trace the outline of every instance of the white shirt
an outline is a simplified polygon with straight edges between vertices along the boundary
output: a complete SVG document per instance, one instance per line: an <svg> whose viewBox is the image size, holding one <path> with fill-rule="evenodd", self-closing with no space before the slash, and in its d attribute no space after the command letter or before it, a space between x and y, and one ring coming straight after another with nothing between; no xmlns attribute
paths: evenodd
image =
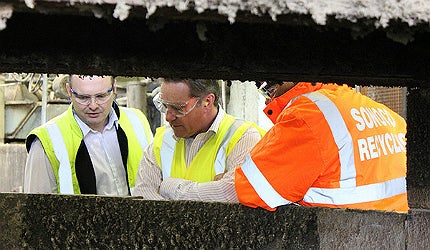
<svg viewBox="0 0 430 250"><path fill-rule="evenodd" d="M232 202L238 202L234 184L234 178L235 168L243 163L245 157L256 143L262 138L256 128L250 127L241 137L227 158L226 168L226 172L221 180L199 183L183 179L170 177L163 180L161 168L157 164L152 142L145 150L139 166L134 193L135 196L141 196L145 199L154 200L196 200L209 201ZM213 134L217 133L221 122L225 115L225 111L220 108L217 116L208 131L199 134L194 138L185 138L185 155L187 166L188 167L195 156L201 148Z"/></svg>
<svg viewBox="0 0 430 250"><path fill-rule="evenodd" d="M106 195L128 195L128 190L125 169L123 165L121 154L117 137L116 128L118 125L118 117L112 108L109 116L109 120L103 131L99 132L91 129L83 122L79 118L75 113L74 116L82 132L84 141L91 159L95 173L97 194ZM36 138L33 143L29 152L25 168L24 183L24 193L57 193L57 188L55 176L50 162L44 151L41 142Z"/></svg>

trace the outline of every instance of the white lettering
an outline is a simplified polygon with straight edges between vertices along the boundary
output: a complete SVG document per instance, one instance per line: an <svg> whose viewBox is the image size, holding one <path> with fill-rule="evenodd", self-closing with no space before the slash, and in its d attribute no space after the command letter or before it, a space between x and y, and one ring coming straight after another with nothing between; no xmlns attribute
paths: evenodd
<svg viewBox="0 0 430 250"><path fill-rule="evenodd" d="M359 152L361 162L362 161L370 159L370 155L368 150L367 147L367 143L365 139L359 139L357 140Z"/></svg>
<svg viewBox="0 0 430 250"><path fill-rule="evenodd" d="M365 108L361 107L360 106L360 111L363 119L365 123L368 128L373 128L374 124L373 121Z"/></svg>
<svg viewBox="0 0 430 250"><path fill-rule="evenodd" d="M391 135L393 139L395 151L396 153L401 152L402 152L401 144L399 140L398 141L398 137L393 134L391 134Z"/></svg>
<svg viewBox="0 0 430 250"><path fill-rule="evenodd" d="M389 112L385 109L382 110L385 112L388 123L393 127L397 126L396 125L396 124L394 119Z"/></svg>
<svg viewBox="0 0 430 250"><path fill-rule="evenodd" d="M372 159L375 158L379 157L379 155L377 151L376 152L376 147L374 137L370 136L372 137L368 137L367 140L368 148L370 152L370 155Z"/></svg>
<svg viewBox="0 0 430 250"><path fill-rule="evenodd" d="M350 113L354 120L355 120L359 123L356 124L356 126L359 131L363 131L365 128L365 124L363 120L359 115L359 111L357 109L353 108L350 111Z"/></svg>
<svg viewBox="0 0 430 250"><path fill-rule="evenodd" d="M357 142L359 157L361 161L369 160L381 157L381 156L394 155L392 154L402 153L406 152L406 139L404 133L393 134L395 133L386 133L384 134L380 134L371 136L364 138L357 139Z"/></svg>
<svg viewBox="0 0 430 250"><path fill-rule="evenodd" d="M371 117L371 118L373 121L375 125L375 127L377 127L381 126L381 123L374 110L376 109L366 108Z"/></svg>
<svg viewBox="0 0 430 250"><path fill-rule="evenodd" d="M387 123L383 115L381 115L379 110L382 110L379 108L378 110L374 108L372 108L372 110L378 118L378 119L383 126L387 126Z"/></svg>
<svg viewBox="0 0 430 250"><path fill-rule="evenodd" d="M386 154L387 156L387 153L384 140L384 134L379 134L381 135L376 135L376 141L379 143L380 147L381 149L382 147L382 150L385 156Z"/></svg>
<svg viewBox="0 0 430 250"><path fill-rule="evenodd" d="M400 140L400 144L402 147L404 152L406 152L406 135L403 133L399 133L398 136L399 142Z"/></svg>
<svg viewBox="0 0 430 250"><path fill-rule="evenodd" d="M378 108L360 107L359 110L357 108L353 108L349 111L352 117L356 122L356 126L359 131L363 131L367 128L371 129L375 127L386 126L391 126L395 128L396 124L395 120L388 110L383 108Z"/></svg>

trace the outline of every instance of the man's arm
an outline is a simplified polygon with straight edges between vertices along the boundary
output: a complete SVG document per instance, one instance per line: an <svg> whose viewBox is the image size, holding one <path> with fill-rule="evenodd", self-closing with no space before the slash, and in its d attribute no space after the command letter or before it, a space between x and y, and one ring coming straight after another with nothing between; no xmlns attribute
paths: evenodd
<svg viewBox="0 0 430 250"><path fill-rule="evenodd" d="M203 183L199 183L187 180L176 178L167 178L161 183L160 190L160 194L167 199L178 200L198 200L207 201L230 202L238 202L234 184L234 174L236 166L241 165L245 158L246 154L248 154L252 148L261 138L261 136L255 128L251 127L244 134L238 142L230 154L227 159L227 164L225 173L220 180Z"/></svg>
<svg viewBox="0 0 430 250"><path fill-rule="evenodd" d="M50 161L46 155L40 140L36 138L32 144L29 152L27 156L25 168L24 173L24 193L57 193L57 188L56 179Z"/></svg>
<svg viewBox="0 0 430 250"><path fill-rule="evenodd" d="M162 174L161 169L158 165L156 161L153 146L151 143L146 149L140 162L137 175L133 196L141 196L145 199L152 200L166 200L159 194L160 185L162 181Z"/></svg>

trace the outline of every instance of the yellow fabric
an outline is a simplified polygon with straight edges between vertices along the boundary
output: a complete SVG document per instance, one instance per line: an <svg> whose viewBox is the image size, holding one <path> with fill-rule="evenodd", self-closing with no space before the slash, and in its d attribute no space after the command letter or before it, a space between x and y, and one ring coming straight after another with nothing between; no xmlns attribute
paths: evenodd
<svg viewBox="0 0 430 250"><path fill-rule="evenodd" d="M225 115L216 134L210 137L206 143L205 143L192 160L189 167L186 166L185 153L185 142L183 138L179 139L175 146L174 154L170 176L176 178L180 178L200 183L212 181L216 175L214 165L217 154L226 135L228 133L234 122L242 122L231 137L227 145L224 159L226 159L239 140L245 132L251 126L258 128L259 132L263 134L266 132L259 128L254 124L250 122L245 122L239 121L231 115ZM158 163L161 168L163 167L161 161L160 154L163 138L166 131L166 126L158 129L154 139L154 152Z"/></svg>
<svg viewBox="0 0 430 250"><path fill-rule="evenodd" d="M76 175L75 164L76 155L82 140L82 133L73 115L72 107L71 104L67 111L49 121L57 124L60 130L67 149L71 168L73 188L75 194L79 194L81 193ZM124 111L120 111L119 123L127 136L129 153L128 154L127 165L128 179L130 188L134 187L139 163L143 154L143 150L137 140L131 123ZM58 172L60 164L55 154L49 134L45 126L40 126L31 131L27 137L27 138L31 135L36 135L41 142L49 160L53 168L57 183L57 192L60 193L60 182ZM145 131L150 131L149 124L144 116L139 115L142 121ZM150 134L148 135L150 140Z"/></svg>

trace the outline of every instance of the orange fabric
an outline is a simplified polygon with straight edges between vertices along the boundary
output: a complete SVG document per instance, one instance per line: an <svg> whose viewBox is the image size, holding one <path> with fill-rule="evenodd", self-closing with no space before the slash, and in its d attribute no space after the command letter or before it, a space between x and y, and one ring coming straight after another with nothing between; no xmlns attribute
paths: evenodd
<svg viewBox="0 0 430 250"><path fill-rule="evenodd" d="M342 205L307 203L302 201L309 188L340 188L340 160L337 146L328 124L323 114L315 104L301 94L318 91L336 104L351 135L354 146L354 161L356 168L356 185L358 186L381 182L401 177L406 175L406 149L404 140L391 136L400 133L406 134L406 123L401 117L391 110L386 114L382 112L375 117L371 109L367 113L373 115L374 123L372 129L360 119L360 107L389 110L383 105L375 102L369 98L355 92L345 85L322 84L299 83L283 95L275 99L266 107L265 111L268 116L275 124L252 150L250 154L253 161L263 175L282 197L292 202L307 206L341 207L382 210L404 212L408 210L406 193L377 201L354 204ZM239 201L246 206L255 207L261 207L273 211L258 195L248 181L241 168L238 167L235 174L235 185ZM382 142L387 142L384 148L379 144L379 152L374 144L383 137ZM389 124L383 125L381 121L395 122L395 127ZM370 120L366 115L366 109L363 109L365 119ZM393 153L388 152L384 155L384 151L394 150ZM285 107L293 99L291 106Z"/></svg>
<svg viewBox="0 0 430 250"><path fill-rule="evenodd" d="M338 208L363 209L361 210L382 210L392 212L400 212L407 213L409 209L407 202L407 194L406 193L384 199L378 202L368 202L352 204L344 205L339 205L335 206L324 204L311 203L299 202L300 205L305 206L325 207Z"/></svg>

